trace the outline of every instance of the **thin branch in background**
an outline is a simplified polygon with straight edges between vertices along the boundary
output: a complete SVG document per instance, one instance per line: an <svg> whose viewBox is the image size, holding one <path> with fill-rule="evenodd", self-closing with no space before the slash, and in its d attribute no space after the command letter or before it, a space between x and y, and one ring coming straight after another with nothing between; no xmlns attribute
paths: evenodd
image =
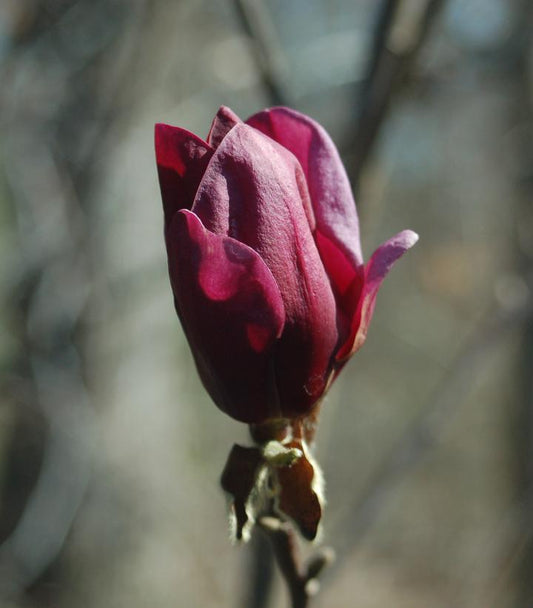
<svg viewBox="0 0 533 608"><path fill-rule="evenodd" d="M521 364L518 370L518 384L520 388L520 399L514 436L517 437L518 454L517 497L525 496L525 506L521 532L524 540L520 548L521 562L516 571L518 578L519 596L515 605L519 608L530 608L533 596L533 537L531 533L533 526L533 311L525 322L521 345ZM510 108L509 127L516 132L516 127L526 127L528 134L533 128L533 92L531 88L531 70L533 59L533 45L531 34L533 23L533 7L528 0L519 0L513 34L508 42L510 46L504 73L509 80L509 87L513 94L513 103ZM517 237L517 261L520 270L529 280L529 289L533 292L533 254L531 248L531 237L520 238L521 222L524 218L533 218L533 170L530 162L533 157L533 146L530 137L525 137L516 148L519 158L518 166L522 169L517 172L515 185L519 202L516 227Z"/></svg>
<svg viewBox="0 0 533 608"><path fill-rule="evenodd" d="M397 483L420 462L423 456L436 445L448 422L461 405L472 386L472 380L493 350L511 331L521 326L533 310L533 303L528 301L524 306L510 312L496 312L479 330L462 350L429 399L391 448L357 500L356 505L351 511L350 522L343 522L342 546L338 549L340 554L347 554L356 547L378 517L387 500Z"/></svg>
<svg viewBox="0 0 533 608"><path fill-rule="evenodd" d="M464 577L469 579L486 557L492 555L485 582L478 596L468 602L468 608L500 608L513 593L515 589L515 576L524 560L527 548L533 538L533 522L531 518L529 496L533 489L529 488L521 499L514 502L501 519L499 523L488 532L486 542L481 543L478 550L464 569ZM455 598L452 596L451 605L456 606L462 605L458 590ZM523 606L529 608L531 595ZM455 585L457 590L461 585Z"/></svg>
<svg viewBox="0 0 533 608"><path fill-rule="evenodd" d="M522 341L522 363L520 371L521 375L520 381L522 390L521 411L519 415L518 425L520 460L519 484L522 488L526 488L526 514L523 520L523 538L526 539L522 548L522 562L518 570L520 591L522 596L517 606L521 608L528 608L531 604L531 600L533 596L533 537L526 531L532 527L533 493L533 361L533 314L531 314L525 325Z"/></svg>
<svg viewBox="0 0 533 608"><path fill-rule="evenodd" d="M444 0L427 0L425 4L416 4L417 10L396 0L384 0L380 17L377 22L372 48L369 73L362 90L356 122L348 153L351 160L348 170L353 184L357 187L363 169L374 147L381 126L386 116L392 100L406 80L414 61L423 45L435 20L444 4Z"/></svg>
<svg viewBox="0 0 533 608"><path fill-rule="evenodd" d="M0 593L2 597L19 598L30 588L34 597L42 593L41 576L57 559L81 502L90 477L92 443L94 438L94 416L84 378L85 357L82 326L93 283L89 232L86 220L90 222L93 206L89 192L94 182L96 162L100 158L105 132L112 123L114 99L120 88L114 87L104 103L96 108L93 79L100 74L97 63L120 32L133 25L126 19L107 19L102 3L84 0L51 14L45 1L35 5L36 17L30 20L32 25L4 57L4 79L12 85L4 87L0 101L7 117L2 145L4 171L19 235L19 250L11 262L10 304L16 318L12 330L21 347L5 371L5 388L19 387L15 417L20 417L22 411L42 416L42 464L37 480L31 478L26 501L17 503L17 513L12 514L16 524L6 530L0 546ZM13 479L8 470L3 488L3 502L10 505L12 492L18 492L26 480L22 477ZM91 45L79 46L80 31L92 31ZM79 154L71 154L72 132L76 132L75 151L84 147L85 155L81 164ZM92 136L95 115L103 119L96 138ZM120 86L130 64L116 75ZM83 96L85 104L77 104L76 96ZM55 79L47 80L53 68ZM27 420L21 433L27 433Z"/></svg>
<svg viewBox="0 0 533 608"><path fill-rule="evenodd" d="M374 34L372 40L367 71L364 81L364 90L370 87L372 82L375 80L378 69L381 63L383 54L387 51L387 42L391 28L397 13L397 11L401 4L401 0L383 0L379 9L377 18L374 29Z"/></svg>
<svg viewBox="0 0 533 608"><path fill-rule="evenodd" d="M262 0L235 0L236 13L243 29L249 37L256 65L261 76L263 84L268 94L270 105L292 105L288 89L288 66L269 11Z"/></svg>

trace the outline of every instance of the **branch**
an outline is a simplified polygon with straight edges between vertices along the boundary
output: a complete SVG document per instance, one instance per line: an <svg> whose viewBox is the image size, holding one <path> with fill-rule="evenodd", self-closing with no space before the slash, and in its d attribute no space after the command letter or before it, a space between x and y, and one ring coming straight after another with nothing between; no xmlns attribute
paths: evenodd
<svg viewBox="0 0 533 608"><path fill-rule="evenodd" d="M364 86L365 86L366 93L375 79L383 55L387 48L387 42L392 24L393 24L398 9L402 0L383 0L382 4L380 8L374 31L374 35L372 41L372 48Z"/></svg>
<svg viewBox="0 0 533 608"><path fill-rule="evenodd" d="M361 100L353 138L353 148L351 152L353 159L350 169L350 177L353 184L358 184L362 170L372 151L380 129L388 111L392 100L405 82L408 74L428 34L433 23L444 3L444 0L427 0L426 5L417 11L402 10L399 0L385 0L377 24L372 46L369 70L361 96Z"/></svg>
<svg viewBox="0 0 533 608"><path fill-rule="evenodd" d="M521 343L521 360L517 375L520 389L520 396L515 429L517 452L517 472L518 498L524 505L517 547L514 554L515 574L518 579L518 597L515 606L522 607L530 606L533 592L533 433L533 311L524 324ZM507 77L507 85L513 100L510 110L508 127L511 132L521 125L533 126L533 93L531 89L531 60L533 56L533 43L531 37L531 28L533 24L533 8L528 0L520 0L517 5L514 29L510 38L507 59L502 77ZM515 230L518 237L522 229L523 218L532 216L533 174L530 161L533 153L533 146L530 138L525 138L519 148L521 172L516 175L515 187L518 203L515 212L517 223ZM533 255L521 238L516 238L516 256L519 269L528 279L528 287L533 293Z"/></svg>
<svg viewBox="0 0 533 608"><path fill-rule="evenodd" d="M101 10L106 3L82 0L69 7L49 7L43 0L23 9L23 31L14 30L8 56L1 66L6 84L0 93L0 104L10 118L5 122L1 169L11 200L18 245L7 267L11 269L8 309L14 319L10 328L18 344L4 368L1 389L19 388L6 402L15 401L15 422L25 440L16 444L19 434L13 437L6 459L8 464L0 490L13 525L2 525L0 551L0 595L17 598L30 586L49 584L56 575L51 569L69 533L91 475L92 451L96 429L90 394L85 379L84 323L93 288L93 266L90 232L93 208L90 193L102 156L100 147L115 115L116 95L124 90L125 78L132 73L127 52L122 63L116 59L125 35L143 22L135 19L144 0L134 2L122 19L112 20L112 29L99 29L82 54L74 56L68 51L83 32L96 32L95 23L107 22L110 14ZM42 422L37 426L42 447L25 466L39 466L39 476L32 479L16 460L36 417ZM107 73L108 63L98 61L104 52L113 55L114 87L105 98L95 94L95 73ZM76 27L71 27L73 15L77 17ZM15 85L20 78L26 88ZM120 48L110 42L119 40Z"/></svg>
<svg viewBox="0 0 533 608"><path fill-rule="evenodd" d="M287 65L282 50L282 46L278 40L274 25L268 10L261 0L235 0L236 12L242 27L251 40L253 54L257 67L269 96L271 105L291 105L286 85L287 81Z"/></svg>
<svg viewBox="0 0 533 608"><path fill-rule="evenodd" d="M246 579L247 584L242 603L243 608L267 608L271 594L274 572L274 564L273 557L268 538L265 534L254 534L251 540L249 549L251 553L249 560L249 578Z"/></svg>
<svg viewBox="0 0 533 608"><path fill-rule="evenodd" d="M276 518L268 516L260 519L258 523L260 527L270 540L276 560L282 575L286 582L290 593L292 608L307 608L312 598L317 595L320 589L318 577L325 567L334 561L335 555L331 548L324 548L311 558L307 565L302 565L295 532L291 525Z"/></svg>
<svg viewBox="0 0 533 608"><path fill-rule="evenodd" d="M533 302L528 301L521 307L512 311L503 313L499 310L480 328L458 356L451 368L443 377L426 405L422 407L416 416L392 447L368 483L352 512L351 522L344 522L343 545L340 549L346 551L357 544L379 515L380 509L385 503L385 498L401 478L405 476L435 444L446 425L460 405L471 386L477 370L481 367L492 350L512 330L517 328L532 314Z"/></svg>

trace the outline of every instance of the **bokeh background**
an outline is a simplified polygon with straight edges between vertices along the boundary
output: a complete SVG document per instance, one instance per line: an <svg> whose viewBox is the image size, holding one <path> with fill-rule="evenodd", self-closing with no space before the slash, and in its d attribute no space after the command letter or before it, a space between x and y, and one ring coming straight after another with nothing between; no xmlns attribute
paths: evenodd
<svg viewBox="0 0 533 608"><path fill-rule="evenodd" d="M153 154L153 122L169 122L204 136L219 105L226 104L244 118L265 106L287 104L311 115L329 130L341 151L357 195L365 255L402 228L415 229L422 237L384 283L367 343L345 369L326 399L316 450L326 475L328 500L323 542L336 548L338 559L325 576L316 607L530 608L533 604L533 325L531 289L533 250L533 87L532 4L525 0L5 0L0 5L0 389L0 595L3 608L97 608L241 607L285 606L286 594L260 543L238 548L229 543L225 500L217 482L232 443L247 442L247 429L218 412L201 387L172 305L162 234L162 214ZM251 588L260 571L263 599L252 600Z"/></svg>

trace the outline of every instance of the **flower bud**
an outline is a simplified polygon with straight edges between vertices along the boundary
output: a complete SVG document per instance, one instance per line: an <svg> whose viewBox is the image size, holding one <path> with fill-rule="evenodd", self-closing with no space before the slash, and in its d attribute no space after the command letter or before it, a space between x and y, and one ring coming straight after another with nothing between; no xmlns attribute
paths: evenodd
<svg viewBox="0 0 533 608"><path fill-rule="evenodd" d="M205 141L183 129L161 124L156 125L155 139L157 162L165 216L165 234L170 278L177 312L181 321L203 383L218 407L234 418L254 425L277 419L291 419L308 415L351 355L364 344L380 284L395 261L418 240L416 234L406 229L379 247L365 266L362 258L357 214L348 178L333 142L323 128L310 118L288 108L279 107L259 112L243 122L228 108L220 108Z"/></svg>

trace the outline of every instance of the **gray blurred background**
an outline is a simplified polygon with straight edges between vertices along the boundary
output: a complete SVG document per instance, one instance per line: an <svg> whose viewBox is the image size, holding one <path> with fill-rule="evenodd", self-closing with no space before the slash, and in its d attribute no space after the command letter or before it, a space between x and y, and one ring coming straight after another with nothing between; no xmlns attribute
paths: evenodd
<svg viewBox="0 0 533 608"><path fill-rule="evenodd" d="M329 130L341 151L357 195L365 256L400 229L414 228L422 237L384 282L366 345L347 366L325 400L316 452L326 474L328 501L323 540L337 549L338 560L325 576L317 607L396 608L532 608L533 600L533 324L531 297L533 250L533 87L532 4L527 0L2 0L0 7L0 383L0 606L8 608L253 607L286 605L285 592L258 545L231 547L219 475L233 442L247 442L247 429L220 413L202 390L172 304L162 233L162 212L154 162L153 123L168 121L204 136L219 105L228 105L243 118L267 106L285 103L311 115ZM259 563L264 601L251 599Z"/></svg>

